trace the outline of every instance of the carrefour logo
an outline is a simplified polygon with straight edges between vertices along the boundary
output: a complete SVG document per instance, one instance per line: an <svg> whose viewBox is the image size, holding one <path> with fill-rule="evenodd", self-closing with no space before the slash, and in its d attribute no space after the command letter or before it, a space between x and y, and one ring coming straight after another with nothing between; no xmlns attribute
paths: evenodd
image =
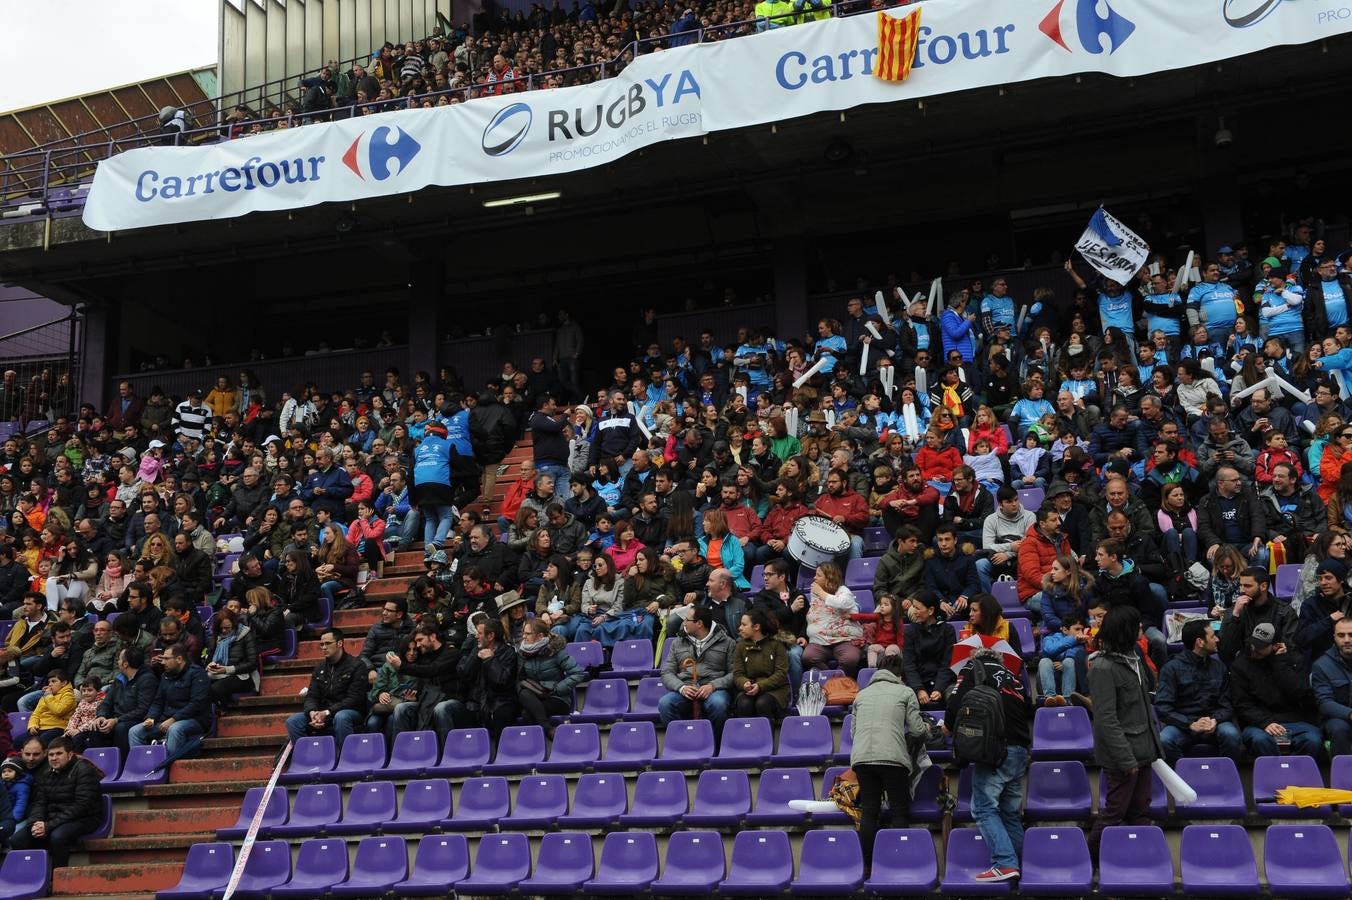
<svg viewBox="0 0 1352 900"><path fill-rule="evenodd" d="M1087 53L1096 54L1103 52L1102 38L1107 37L1109 55L1117 51L1127 40L1136 29L1136 24L1117 13L1105 0L1101 3L1107 14L1099 14L1100 0L1069 0L1074 9L1074 15L1069 29L1063 29L1062 14L1067 0L1057 0L1056 4L1038 26L1040 31L1066 51L1073 52L1066 39L1067 32L1077 40L1081 48Z"/></svg>
<svg viewBox="0 0 1352 900"><path fill-rule="evenodd" d="M383 181L395 174L404 172L421 148L419 143L400 127L391 128L383 125L374 130L366 144L365 154L359 153L366 133L360 133L340 159L360 179L365 180L368 174L376 181ZM391 161L398 161L397 171L391 171ZM398 132L394 140L390 140L391 132ZM362 165L363 154L366 165Z"/></svg>
<svg viewBox="0 0 1352 900"><path fill-rule="evenodd" d="M484 130L481 142L482 149L488 156L497 157L507 155L519 146L525 138L533 122L533 113L530 106L524 102L517 102L501 109L490 121Z"/></svg>

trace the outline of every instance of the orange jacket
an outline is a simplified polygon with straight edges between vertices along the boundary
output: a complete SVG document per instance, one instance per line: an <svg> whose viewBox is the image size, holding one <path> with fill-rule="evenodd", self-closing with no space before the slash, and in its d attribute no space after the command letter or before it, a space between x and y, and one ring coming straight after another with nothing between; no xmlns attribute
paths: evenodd
<svg viewBox="0 0 1352 900"><path fill-rule="evenodd" d="M1020 600L1025 601L1034 594L1041 591L1043 575L1049 572L1052 564L1058 555L1070 556L1072 552L1066 536L1062 534L1058 543L1054 545L1034 524L1028 530L1018 552L1018 580L1017 587Z"/></svg>

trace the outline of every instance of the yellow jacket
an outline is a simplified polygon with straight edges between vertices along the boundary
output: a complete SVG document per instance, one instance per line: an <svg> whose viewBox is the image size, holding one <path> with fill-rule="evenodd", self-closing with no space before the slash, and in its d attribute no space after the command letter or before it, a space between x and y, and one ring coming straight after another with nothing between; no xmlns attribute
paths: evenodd
<svg viewBox="0 0 1352 900"><path fill-rule="evenodd" d="M77 699L71 683L66 683L56 695L45 694L38 702L29 720L30 729L35 727L39 731L56 728L64 730L77 704Z"/></svg>
<svg viewBox="0 0 1352 900"><path fill-rule="evenodd" d="M237 412L239 405L239 393L234 387L223 390L214 387L204 398L204 403L211 411L214 418L221 418L228 412Z"/></svg>

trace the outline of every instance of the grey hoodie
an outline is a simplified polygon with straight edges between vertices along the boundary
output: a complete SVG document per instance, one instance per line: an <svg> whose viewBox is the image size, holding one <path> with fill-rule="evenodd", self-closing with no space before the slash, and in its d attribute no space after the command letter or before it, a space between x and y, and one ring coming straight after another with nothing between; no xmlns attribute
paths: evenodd
<svg viewBox="0 0 1352 900"><path fill-rule="evenodd" d="M987 517L983 525L983 548L994 553L1013 553L1012 542L1024 538L1029 530L1036 522L1035 513L1021 506L1019 514L1014 517L1007 517L998 505L995 513Z"/></svg>

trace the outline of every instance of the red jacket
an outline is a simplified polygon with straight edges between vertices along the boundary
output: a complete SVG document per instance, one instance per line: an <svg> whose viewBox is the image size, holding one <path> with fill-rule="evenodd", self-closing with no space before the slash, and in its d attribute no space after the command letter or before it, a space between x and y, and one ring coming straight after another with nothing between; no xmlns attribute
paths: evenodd
<svg viewBox="0 0 1352 900"><path fill-rule="evenodd" d="M738 503L734 508L728 509L720 505L719 509L724 513L729 531L738 538L745 538L752 539L761 526L760 518L751 507L743 503Z"/></svg>
<svg viewBox="0 0 1352 900"><path fill-rule="evenodd" d="M877 644L884 647L895 645L900 648L904 647L904 630L894 630L890 620L884 621L877 612L852 614L851 619L865 623L864 639L866 644Z"/></svg>
<svg viewBox="0 0 1352 900"><path fill-rule="evenodd" d="M964 463L962 457L956 448L949 445L936 452L925 445L914 453L914 461L921 469L926 480L951 481L953 470Z"/></svg>
<svg viewBox="0 0 1352 900"><path fill-rule="evenodd" d="M921 506L930 505L937 506L940 499L939 493L937 489L927 484L917 493L913 493L902 483L884 497L880 507L884 509L890 509L889 504L896 500L916 500L919 505L912 507L904 507L898 510L891 510L905 519L914 519L918 518Z"/></svg>
<svg viewBox="0 0 1352 900"><path fill-rule="evenodd" d="M534 489L535 478L519 480L513 483L504 499L500 514L513 522L524 500Z"/></svg>
<svg viewBox="0 0 1352 900"><path fill-rule="evenodd" d="M838 516L844 517L843 527L851 534L859 534L869 521L867 502L862 495L850 489L846 488L839 498L824 492L816 501L813 507L820 513L831 518Z"/></svg>
<svg viewBox="0 0 1352 900"><path fill-rule="evenodd" d="M1072 552L1066 536L1062 534L1058 543L1054 545L1034 524L1028 530L1018 552L1018 594L1021 601L1025 601L1034 594L1042 590L1042 579L1044 574L1050 571L1051 566L1058 555L1070 556Z"/></svg>
<svg viewBox="0 0 1352 900"><path fill-rule="evenodd" d="M800 502L795 502L790 505L772 503L770 509L752 539L764 544L772 540L787 542L794 526L798 520L809 512L808 506Z"/></svg>

